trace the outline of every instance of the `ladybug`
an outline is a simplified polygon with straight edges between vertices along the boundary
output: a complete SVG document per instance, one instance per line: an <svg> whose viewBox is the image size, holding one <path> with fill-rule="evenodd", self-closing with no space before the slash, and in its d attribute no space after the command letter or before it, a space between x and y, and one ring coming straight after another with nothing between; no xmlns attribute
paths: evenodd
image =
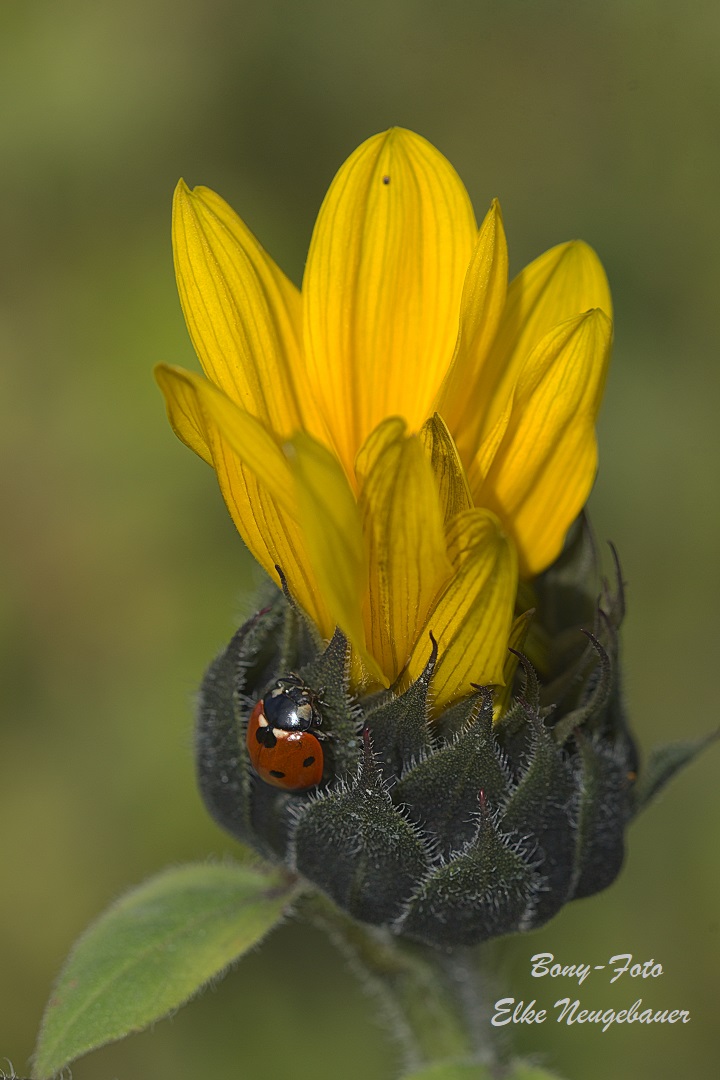
<svg viewBox="0 0 720 1080"><path fill-rule="evenodd" d="M315 694L294 674L279 681L264 699L258 701L249 718L246 736L246 744L251 763L255 771L265 783L291 791L302 791L318 785L322 779L324 764L324 754L318 735L313 732L319 728L322 719L318 706L319 695Z"/></svg>

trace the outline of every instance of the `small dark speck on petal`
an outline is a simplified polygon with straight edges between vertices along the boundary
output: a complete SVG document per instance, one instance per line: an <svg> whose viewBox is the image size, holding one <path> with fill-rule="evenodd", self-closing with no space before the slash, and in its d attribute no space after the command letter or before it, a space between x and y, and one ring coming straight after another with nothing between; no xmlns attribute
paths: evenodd
<svg viewBox="0 0 720 1080"><path fill-rule="evenodd" d="M383 184L388 185L390 182L390 176L385 174L382 178L382 180Z"/></svg>

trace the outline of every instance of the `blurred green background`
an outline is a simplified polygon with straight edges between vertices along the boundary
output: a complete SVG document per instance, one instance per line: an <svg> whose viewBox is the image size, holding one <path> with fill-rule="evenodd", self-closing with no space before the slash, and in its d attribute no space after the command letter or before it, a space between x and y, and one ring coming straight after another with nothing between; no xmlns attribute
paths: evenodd
<svg viewBox="0 0 720 1080"><path fill-rule="evenodd" d="M718 724L718 366L720 266L720 10L714 0L575 3L565 0L401 0L397 2L124 0L6 3L0 15L0 153L2 162L0 332L3 710L0 731L0 1053L23 1075L50 985L75 936L122 890L167 864L233 852L233 843L208 820L194 788L192 752L193 695L203 670L245 613L254 572L224 510L211 472L172 437L150 371L157 360L194 365L175 292L169 241L170 199L178 176L214 187L230 201L297 282L316 212L335 169L360 140L394 123L418 129L447 155L464 178L480 217L495 194L502 200L514 271L552 244L579 235L597 247L610 275L617 307L616 352L601 425L601 470L592 499L596 530L618 544L630 590L625 645L628 701L641 745L702 734ZM607 893L571 906L543 930L497 947L497 995L551 1002L573 988L530 979L529 956L551 950L561 961L600 963L619 951L661 961L666 974L649 984L586 982L583 1003L621 1009L640 995L652 1006L691 1010L689 1026L599 1030L551 1024L517 1033L518 1046L572 1080L716 1076L720 952L719 765L716 749L680 778L631 831L626 870ZM209 994L151 1031L89 1056L73 1067L74 1080L310 1077L391 1080L397 1060L367 1001L330 946L303 926L288 924Z"/></svg>

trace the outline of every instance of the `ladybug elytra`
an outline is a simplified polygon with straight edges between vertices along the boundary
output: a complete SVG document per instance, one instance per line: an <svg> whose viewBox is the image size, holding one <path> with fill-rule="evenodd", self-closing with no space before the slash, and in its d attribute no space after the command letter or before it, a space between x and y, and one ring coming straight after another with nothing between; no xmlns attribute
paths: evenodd
<svg viewBox="0 0 720 1080"><path fill-rule="evenodd" d="M265 697L257 702L249 718L246 736L246 745L252 766L264 782L291 791L302 791L319 784L323 776L324 756L322 747L316 732L321 723L321 715L317 705L318 697L296 676L292 675L279 681Z"/></svg>

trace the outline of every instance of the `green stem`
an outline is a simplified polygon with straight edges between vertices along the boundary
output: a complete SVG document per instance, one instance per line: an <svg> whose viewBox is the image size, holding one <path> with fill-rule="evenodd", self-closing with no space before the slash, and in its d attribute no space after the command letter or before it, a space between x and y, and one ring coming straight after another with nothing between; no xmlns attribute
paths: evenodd
<svg viewBox="0 0 720 1080"><path fill-rule="evenodd" d="M402 1049L405 1070L411 1071L434 1063L454 1061L483 1063L493 1076L499 1076L501 1067L495 1046L485 1039L492 1029L474 958L467 949L445 953L401 940L387 932L360 924L346 916L318 893L304 896L298 908L299 914L328 933L366 989L378 1001L381 1019Z"/></svg>
<svg viewBox="0 0 720 1080"><path fill-rule="evenodd" d="M511 1048L506 1034L491 1025L494 978L492 974L496 969L494 961L495 943L491 942L476 948L455 948L442 955L441 961L451 985L456 999L461 1009L475 1060L483 1063L494 1080L500 1080L507 1075Z"/></svg>

